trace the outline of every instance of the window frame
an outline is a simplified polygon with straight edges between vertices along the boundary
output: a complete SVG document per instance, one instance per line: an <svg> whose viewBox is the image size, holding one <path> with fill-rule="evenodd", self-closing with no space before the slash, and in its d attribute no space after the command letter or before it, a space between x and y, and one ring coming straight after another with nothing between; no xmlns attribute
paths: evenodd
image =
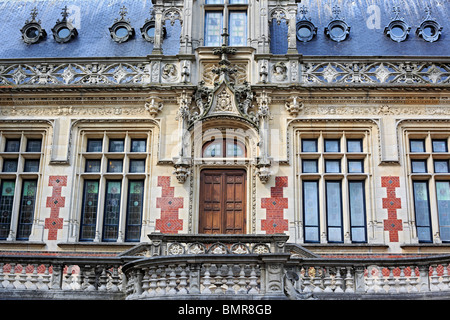
<svg viewBox="0 0 450 320"><path fill-rule="evenodd" d="M34 232L35 224L40 215L39 197L42 186L41 178L44 172L46 155L44 153L48 127L37 126L29 130L19 130L12 128L0 128L0 188L2 188L3 182L10 181L14 181L14 191L13 189L12 207L8 214L7 221L3 225L9 224L9 229L0 236L0 241L29 241L36 237L41 237ZM23 222L24 207L22 205L23 189L27 181L34 181L34 199L27 218L28 222ZM5 162L12 161L16 163L16 171L5 170ZM35 161L39 163L35 169L30 171L26 170L25 164L31 161ZM30 149L30 142L40 141L39 146L39 150ZM16 142L16 147L13 149L8 149L9 142Z"/></svg>
<svg viewBox="0 0 450 320"><path fill-rule="evenodd" d="M417 243L450 243L450 236L446 240L441 233L441 224L442 220L439 206L438 183L448 181L450 181L450 157L448 145L450 137L450 131L446 128L439 126L430 129L429 125L423 127L420 125L416 125L412 128L406 125L402 128L405 143L408 147L403 154L406 163L405 172L408 178L409 186L408 194L413 211L409 217L415 226L412 230L411 238L417 239ZM417 215L421 213L417 207L416 190L416 183L426 183L426 187L428 200L428 216L429 225L420 225L421 218ZM427 169L426 172L416 172L413 167L413 162L421 162L425 164ZM435 148L435 142L444 142L446 152ZM438 162L445 162L447 171L436 170ZM412 148L412 143L420 141L423 148L416 149ZM426 236L422 236L424 227L428 229Z"/></svg>
<svg viewBox="0 0 450 320"><path fill-rule="evenodd" d="M203 19L204 23L203 30L203 46L208 47L220 47L223 43L223 39L221 36L225 28L229 36L227 40L227 45L237 47L244 47L248 45L247 41L249 32L249 26L248 22L249 18L249 4L247 0L246 3L232 3L232 0L224 0L220 3L208 3L208 0L205 0L203 8ZM231 19L230 14L240 12L245 13L245 33L243 41L244 45L234 45L230 41L231 35L233 31L230 24ZM211 44L207 42L207 30L208 26L207 21L207 17L208 13L214 13L212 12L221 13L221 26L219 36L218 34L220 40L218 44Z"/></svg>
<svg viewBox="0 0 450 320"><path fill-rule="evenodd" d="M294 153L298 163L295 168L298 185L303 189L305 181L318 181L320 187L319 191L320 221L324 221L320 226L320 243L369 243L367 222L373 205L367 193L373 183L372 163L373 159L372 154L371 138L373 127L363 126L356 127L348 126L331 127L326 124L322 126L318 125L312 130L307 124L294 126L294 135L297 142L294 145L296 149ZM327 184L330 180L340 182L341 225L336 230L341 238L332 238L329 231L337 226L330 225L327 209ZM349 183L360 182L362 187L363 201L362 208L364 216L365 226L354 225L351 217L350 196ZM319 170L313 173L303 171L303 161L317 161ZM337 161L340 166L339 172L330 172L326 167L327 161ZM361 172L349 172L350 161L360 163ZM305 219L305 207L304 191L301 191L299 205L302 209L302 219ZM357 150L348 148L348 141L359 141L361 148ZM334 140L336 148L325 150L325 140ZM352 231L358 228L363 228L360 239L352 237ZM307 232L303 224L302 229L302 239L304 243L308 243ZM314 151L306 147L306 142L314 142L310 145L315 147Z"/></svg>
<svg viewBox="0 0 450 320"><path fill-rule="evenodd" d="M109 126L107 130L88 126L80 129L79 136L80 142L78 146L77 157L78 162L76 175L81 189L76 197L79 198L76 213L80 226L74 241L87 242L116 243L141 241L141 239L128 240L126 234L128 217L127 212L129 197L129 186L132 181L142 180L146 187L151 176L151 154L153 130L147 126L139 126L135 128L129 128L125 126L118 128ZM86 181L98 181L98 198L95 222L95 234L86 235L83 230L85 203L86 194L84 190ZM121 181L117 234L108 234L107 231L110 226L106 220L108 217L105 209L107 197L107 184L112 181ZM140 223L140 238L144 233L144 214L150 190L144 187L143 192L142 211ZM108 172L108 165L110 161L120 161L123 169L119 172ZM102 151L95 150L89 153L88 146L88 141L101 140ZM89 172L86 167L88 161L100 161L100 170L95 172ZM134 160L144 162L144 172L132 172L131 165ZM110 141L117 141L123 140L123 149L110 149ZM134 148L132 141L145 141L145 152L142 147Z"/></svg>

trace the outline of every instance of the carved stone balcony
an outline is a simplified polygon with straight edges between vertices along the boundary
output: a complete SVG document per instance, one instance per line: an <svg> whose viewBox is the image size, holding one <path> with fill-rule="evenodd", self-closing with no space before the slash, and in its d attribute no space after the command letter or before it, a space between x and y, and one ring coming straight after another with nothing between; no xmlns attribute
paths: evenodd
<svg viewBox="0 0 450 320"><path fill-rule="evenodd" d="M286 235L174 235L150 234L148 243L143 243L115 257L42 256L38 255L20 256L3 252L0 258L0 299L53 299L142 300L249 299L253 300L272 299L316 299L320 300L341 299L446 299L450 297L450 255L404 258L327 259L316 255L295 244L288 244Z"/></svg>

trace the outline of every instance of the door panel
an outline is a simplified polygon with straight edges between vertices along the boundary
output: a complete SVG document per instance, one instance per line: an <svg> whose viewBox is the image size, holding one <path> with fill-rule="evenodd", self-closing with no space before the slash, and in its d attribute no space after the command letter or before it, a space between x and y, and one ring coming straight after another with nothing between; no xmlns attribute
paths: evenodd
<svg viewBox="0 0 450 320"><path fill-rule="evenodd" d="M217 233L240 234L245 233L245 220L246 178L246 174L245 170L202 170L201 175L200 202L200 214L199 233Z"/></svg>

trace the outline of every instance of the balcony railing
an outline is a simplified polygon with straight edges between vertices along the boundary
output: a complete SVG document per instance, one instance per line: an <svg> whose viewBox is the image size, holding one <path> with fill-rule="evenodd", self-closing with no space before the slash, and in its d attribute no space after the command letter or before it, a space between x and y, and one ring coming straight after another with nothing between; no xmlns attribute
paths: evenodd
<svg viewBox="0 0 450 320"><path fill-rule="evenodd" d="M327 259L317 256L297 245L286 243L287 237L283 235L171 235L151 234L149 243L140 244L116 257L27 256L7 255L4 251L0 258L0 299L127 299L131 300L150 299L250 299L254 300L263 299L415 299L450 297L450 255L388 259Z"/></svg>

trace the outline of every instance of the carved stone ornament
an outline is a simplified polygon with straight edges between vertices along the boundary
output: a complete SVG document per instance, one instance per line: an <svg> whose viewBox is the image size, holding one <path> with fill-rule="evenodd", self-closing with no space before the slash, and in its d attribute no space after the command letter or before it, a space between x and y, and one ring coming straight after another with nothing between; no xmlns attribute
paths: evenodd
<svg viewBox="0 0 450 320"><path fill-rule="evenodd" d="M111 37L114 41L118 43L122 43L127 41L133 37L134 37L135 33L134 27L133 29L130 24L130 20L125 18L127 14L127 10L125 6L124 5L121 9L119 15L120 13L121 18L119 19L115 19L114 23L109 29Z"/></svg>
<svg viewBox="0 0 450 320"><path fill-rule="evenodd" d="M292 102L285 101L285 107L292 117L296 117L303 108L304 106L302 102L301 103L297 97L293 97Z"/></svg>
<svg viewBox="0 0 450 320"><path fill-rule="evenodd" d="M63 9L62 13L61 13L63 18L61 21L58 19L55 25L52 29L53 36L56 42L61 43L65 43L76 37L78 34L77 29L73 26L71 21L67 20L68 14L68 10L66 5Z"/></svg>
<svg viewBox="0 0 450 320"><path fill-rule="evenodd" d="M158 101L153 97L152 97L147 101L145 103L145 110L149 112L150 115L154 118L163 108L163 103Z"/></svg>
<svg viewBox="0 0 450 320"><path fill-rule="evenodd" d="M40 42L40 41L45 39L47 35L46 31L41 26L41 21L36 19L38 12L36 8L34 8L31 12L31 20L26 20L25 24L21 30L22 36L23 41L27 44L34 44Z"/></svg>

